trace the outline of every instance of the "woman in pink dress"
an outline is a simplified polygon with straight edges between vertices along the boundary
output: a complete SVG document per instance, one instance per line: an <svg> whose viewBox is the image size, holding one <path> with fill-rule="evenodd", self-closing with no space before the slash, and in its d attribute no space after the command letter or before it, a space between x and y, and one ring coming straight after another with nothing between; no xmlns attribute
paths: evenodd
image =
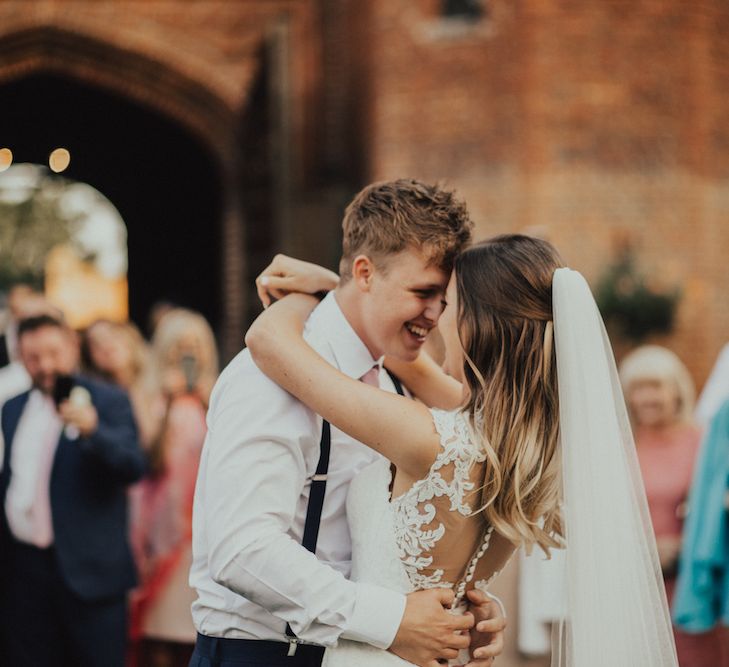
<svg viewBox="0 0 729 667"><path fill-rule="evenodd" d="M201 314L182 309L173 309L162 317L153 337L153 350L167 405L161 436L149 451L151 473L136 487L133 502L132 539L140 573L140 585L132 598L134 653L137 667L187 667L196 636L190 609L195 596L187 581L191 562L192 506L200 454L206 434L205 416L210 393L218 372L217 354L213 333Z"/></svg>
<svg viewBox="0 0 729 667"><path fill-rule="evenodd" d="M660 346L646 345L635 350L624 359L620 367L620 376L633 427L638 457L642 473L667 593L670 605L672 600L679 563L683 519L694 466L702 434L692 420L695 397L694 385L686 367L674 353ZM679 660L681 667L719 667L720 659L718 634L712 632L693 635L674 629Z"/></svg>

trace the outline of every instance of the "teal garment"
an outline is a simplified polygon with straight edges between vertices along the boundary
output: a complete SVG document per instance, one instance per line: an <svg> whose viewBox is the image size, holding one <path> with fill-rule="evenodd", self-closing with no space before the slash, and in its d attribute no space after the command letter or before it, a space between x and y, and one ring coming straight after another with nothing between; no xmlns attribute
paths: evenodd
<svg viewBox="0 0 729 667"><path fill-rule="evenodd" d="M688 507L689 511L684 527L682 548L679 573L673 605L673 618L676 625L687 632L697 633L709 630L719 622L729 626L729 535L725 502L729 480L729 401L726 401L713 419L701 447L693 478Z"/></svg>

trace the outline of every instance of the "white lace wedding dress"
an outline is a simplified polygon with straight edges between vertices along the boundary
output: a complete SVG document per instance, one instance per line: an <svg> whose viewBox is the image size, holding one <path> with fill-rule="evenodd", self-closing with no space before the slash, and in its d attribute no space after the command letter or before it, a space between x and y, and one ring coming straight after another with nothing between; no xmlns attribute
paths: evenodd
<svg viewBox="0 0 729 667"><path fill-rule="evenodd" d="M471 514L480 507L480 490L485 456L474 443L466 417L461 412L433 410L432 415L442 448L426 477L397 498L390 500L391 471L389 462L383 459L364 469L352 482L347 501L348 518L352 539L352 580L377 584L406 594L423 588L454 587L456 594L454 613L463 613L465 591L475 586L484 590L512 553L514 548L485 524L481 513ZM337 647L326 650L323 667L403 667L411 664L388 652L359 642L341 640ZM469 660L465 653L454 664L464 664Z"/></svg>

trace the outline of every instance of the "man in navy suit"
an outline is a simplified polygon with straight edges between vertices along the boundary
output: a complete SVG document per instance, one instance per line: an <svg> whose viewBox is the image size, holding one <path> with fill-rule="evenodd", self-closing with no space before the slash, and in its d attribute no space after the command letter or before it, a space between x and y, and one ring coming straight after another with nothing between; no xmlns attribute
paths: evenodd
<svg viewBox="0 0 729 667"><path fill-rule="evenodd" d="M51 316L43 315L23 320L18 327L20 357L33 381L33 389L9 400L2 408L1 426L6 445L0 483L0 597L5 644L0 662L17 667L91 666L123 666L126 638L126 593L135 583L135 572L127 537L127 486L141 478L146 467L129 401L121 390L74 374L79 360L77 336L66 325Z"/></svg>

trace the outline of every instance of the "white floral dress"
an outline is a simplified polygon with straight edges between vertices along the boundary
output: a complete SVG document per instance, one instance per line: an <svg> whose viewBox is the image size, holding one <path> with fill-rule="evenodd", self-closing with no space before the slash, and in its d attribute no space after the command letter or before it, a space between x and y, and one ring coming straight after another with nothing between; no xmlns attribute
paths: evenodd
<svg viewBox="0 0 729 667"><path fill-rule="evenodd" d="M511 555L513 547L485 524L482 513L476 512L480 507L485 455L474 441L467 418L462 412L432 409L431 413L442 447L427 476L396 498L390 500L391 471L389 462L383 459L363 470L352 482L347 501L348 520L352 537L352 579L386 587L406 594L418 590L437 587L453 588L456 593L455 614L465 610L465 592L471 587L485 589ZM391 653L362 643L341 640L336 648L326 650L323 667L402 667L410 664ZM463 655L452 664L463 664L469 660Z"/></svg>

